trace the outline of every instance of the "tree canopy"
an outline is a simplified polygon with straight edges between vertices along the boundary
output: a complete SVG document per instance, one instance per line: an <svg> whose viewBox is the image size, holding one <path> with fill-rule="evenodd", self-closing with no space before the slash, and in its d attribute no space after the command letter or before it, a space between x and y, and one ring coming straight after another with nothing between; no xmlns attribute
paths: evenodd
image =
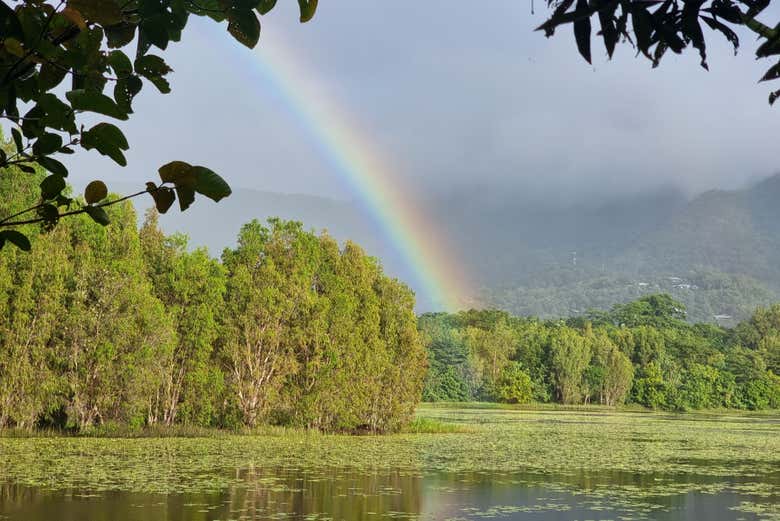
<svg viewBox="0 0 780 521"><path fill-rule="evenodd" d="M764 409L780 407L780 305L758 309L750 319L731 329L708 324L691 324L685 321L684 306L665 294L645 296L634 302L614 306L611 310L567 319L543 320L512 316L505 312L472 310L453 314L426 314L419 317L418 324L427 347L429 366L422 398L429 401L467 401L475 399L514 403L537 401L569 404L598 403L609 405L632 403L652 408L675 410L710 408Z"/></svg>
<svg viewBox="0 0 780 521"><path fill-rule="evenodd" d="M130 201L106 209L114 224L108 227L95 226L87 215L74 216L47 234L30 225L24 228L34 247L29 254L10 247L0 251L0 428L46 426L84 431L99 427L132 427L181 424L229 428L270 424L291 425L329 431L395 431L410 419L419 400L426 367L425 352L417 330L413 292L402 283L385 275L379 262L350 242L343 246L327 235L305 231L300 223L276 220L247 222L239 234L236 247L224 250L221 262L202 249L189 249L185 235L166 236L158 227L158 214L152 208L140 230ZM33 199L35 184L44 174L24 174L14 169L14 174L0 178L0 189L15 188ZM29 199L13 201L17 208L30 203Z"/></svg>

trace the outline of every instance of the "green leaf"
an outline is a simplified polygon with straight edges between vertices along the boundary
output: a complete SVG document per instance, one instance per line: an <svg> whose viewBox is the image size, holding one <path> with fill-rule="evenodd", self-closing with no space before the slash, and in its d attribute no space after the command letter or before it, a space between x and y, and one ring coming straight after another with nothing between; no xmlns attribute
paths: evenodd
<svg viewBox="0 0 780 521"><path fill-rule="evenodd" d="M652 43L651 41L652 27L652 18L648 11L643 8L632 4L632 21L637 47L644 55L651 59L652 59L649 53L649 49Z"/></svg>
<svg viewBox="0 0 780 521"><path fill-rule="evenodd" d="M114 49L123 47L131 42L135 36L136 25L124 22L121 23L104 27L108 47Z"/></svg>
<svg viewBox="0 0 780 521"><path fill-rule="evenodd" d="M38 208L37 213L44 221L44 229L53 229L58 222L60 217L59 212L56 206L52 204L45 204Z"/></svg>
<svg viewBox="0 0 780 521"><path fill-rule="evenodd" d="M5 38L3 42L5 50L10 54L17 57L22 57L25 55L25 51L20 41L14 38Z"/></svg>
<svg viewBox="0 0 780 521"><path fill-rule="evenodd" d="M147 78L153 76L163 76L172 71L172 70L160 56L149 54L141 57L135 60L135 68L136 72Z"/></svg>
<svg viewBox="0 0 780 521"><path fill-rule="evenodd" d="M757 58L767 57L780 54L780 40L776 37L768 39L757 48L755 54Z"/></svg>
<svg viewBox="0 0 780 521"><path fill-rule="evenodd" d="M591 64L591 46L590 42L591 32L591 25L590 18L587 14L588 10L588 0L577 0L575 13L578 17L573 24L576 43L580 53L587 62Z"/></svg>
<svg viewBox="0 0 780 521"><path fill-rule="evenodd" d="M67 7L76 10L82 15L85 20L95 22L102 25L113 25L122 22L122 11L119 3L113 0L68 0Z"/></svg>
<svg viewBox="0 0 780 521"><path fill-rule="evenodd" d="M26 138L31 139L38 137L44 132L45 127L44 120L45 114L40 106L36 105L25 114L21 125L22 133Z"/></svg>
<svg viewBox="0 0 780 521"><path fill-rule="evenodd" d="M133 99L141 90L143 85L139 76L131 75L126 78L118 80L115 84L114 91L114 99L121 108L129 113L132 111L131 104Z"/></svg>
<svg viewBox="0 0 780 521"><path fill-rule="evenodd" d="M0 244L4 243L6 240L17 246L19 248L24 251L31 251L31 245L29 239L25 235L18 231L14 230L4 230L0 232Z"/></svg>
<svg viewBox="0 0 780 521"><path fill-rule="evenodd" d="M47 176L40 184L41 194L42 200L51 200L58 196L65 188L66 184L63 176L56 174Z"/></svg>
<svg viewBox="0 0 780 521"><path fill-rule="evenodd" d="M43 112L43 122L46 126L64 131L73 134L77 133L73 109L53 94L47 93L40 97L35 108Z"/></svg>
<svg viewBox="0 0 780 521"><path fill-rule="evenodd" d="M264 15L271 11L275 6L278 0L260 0L260 1L257 7L258 12L262 15Z"/></svg>
<svg viewBox="0 0 780 521"><path fill-rule="evenodd" d="M104 226L110 224L110 220L108 215L102 207L96 206L87 206L83 208L87 214L96 222Z"/></svg>
<svg viewBox="0 0 780 521"><path fill-rule="evenodd" d="M133 67L131 62L127 55L117 49L109 53L108 59L108 63L114 71L118 78L124 78L132 74L133 70Z"/></svg>
<svg viewBox="0 0 780 521"><path fill-rule="evenodd" d="M300 22L303 23L307 22L312 19L315 13L317 6L317 0L298 0L299 7L300 11Z"/></svg>
<svg viewBox="0 0 780 521"><path fill-rule="evenodd" d="M233 11L240 11L253 10L259 7L260 0L232 0L230 7Z"/></svg>
<svg viewBox="0 0 780 521"><path fill-rule="evenodd" d="M87 150L96 149L98 152L111 158L118 164L122 166L126 166L126 159L122 151L128 150L129 145L125 137L119 128L111 124L103 122L96 125L87 131L83 132L81 138L81 146Z"/></svg>
<svg viewBox="0 0 780 521"><path fill-rule="evenodd" d="M653 69L659 65L662 58L666 51L670 47L663 41L659 41L655 48L653 56Z"/></svg>
<svg viewBox="0 0 780 521"><path fill-rule="evenodd" d="M170 40L170 36L168 30L169 19L166 13L155 13L144 17L139 25L139 32L140 38L164 51Z"/></svg>
<svg viewBox="0 0 780 521"><path fill-rule="evenodd" d="M56 61L62 59L62 48L56 45L47 39L43 38L40 42L37 47L36 51L38 55L45 60L49 60Z"/></svg>
<svg viewBox="0 0 780 521"><path fill-rule="evenodd" d="M767 70L763 77L758 82L769 81L774 80L780 78L780 62L779 62Z"/></svg>
<svg viewBox="0 0 780 521"><path fill-rule="evenodd" d="M78 11L70 7L66 7L58 14L66 19L68 23L77 27L82 31L87 30L87 25L82 14Z"/></svg>
<svg viewBox="0 0 780 521"><path fill-rule="evenodd" d="M121 108L110 98L98 92L80 89L67 92L66 96L74 110L88 111L102 114L122 120L128 119L127 112Z"/></svg>
<svg viewBox="0 0 780 521"><path fill-rule="evenodd" d="M4 2L0 2L0 34L7 36L11 36L20 39L24 39L24 32L19 20L15 11Z"/></svg>
<svg viewBox="0 0 780 521"><path fill-rule="evenodd" d="M176 194L179 200L180 207L181 211L185 211L194 202L195 194L194 189L188 186L180 185L182 186L177 185L175 189Z"/></svg>
<svg viewBox="0 0 780 521"><path fill-rule="evenodd" d="M61 194L60 193L57 197L56 195L55 201L57 206L65 206L68 210L73 202L73 198L67 197Z"/></svg>
<svg viewBox="0 0 780 521"><path fill-rule="evenodd" d="M66 167L59 161L47 156L43 156L41 157L36 157L36 162L53 174L59 175L63 177L67 177L68 171Z"/></svg>
<svg viewBox="0 0 780 521"><path fill-rule="evenodd" d="M52 133L46 133L39 138L33 145L32 149L34 155L47 155L55 152L62 147L62 139L60 135Z"/></svg>
<svg viewBox="0 0 780 521"><path fill-rule="evenodd" d="M166 79L161 76L153 76L153 77L146 78L157 88L160 93L166 94L171 92L170 84Z"/></svg>
<svg viewBox="0 0 780 521"><path fill-rule="evenodd" d="M230 7L229 3L222 0L199 0L196 5L195 3L188 4L188 11L199 16L206 16L218 22L224 21L227 17L227 11Z"/></svg>
<svg viewBox="0 0 780 521"><path fill-rule="evenodd" d="M195 178L194 189L199 193L217 202L222 199L230 195L232 191L228 184L221 177L211 170L205 167L200 166L196 166L192 168Z"/></svg>
<svg viewBox="0 0 780 521"><path fill-rule="evenodd" d="M194 173L192 165L183 161L172 161L160 167L158 170L161 180L166 183L172 183L178 186L182 185L191 186L195 183L196 179Z"/></svg>
<svg viewBox="0 0 780 521"><path fill-rule="evenodd" d="M11 131L13 140L15 144L17 151L17 152L21 153L24 149L22 141L22 136L18 129L16 128L12 128Z"/></svg>
<svg viewBox="0 0 780 521"><path fill-rule="evenodd" d="M612 58L616 44L619 39L619 34L615 26L614 19L614 14L617 8L618 4L617 2L611 2L608 7L599 9L598 14L601 27L600 33L603 38L605 47L609 58Z"/></svg>
<svg viewBox="0 0 780 521"><path fill-rule="evenodd" d="M45 92L55 87L61 83L67 74L67 69L63 67L58 67L46 61L41 67L38 77L38 85L41 91Z"/></svg>
<svg viewBox="0 0 780 521"><path fill-rule="evenodd" d="M236 11L231 12L228 27L228 32L238 41L249 48L254 48L259 40L261 27L258 19L254 12L250 10Z"/></svg>
<svg viewBox="0 0 780 521"><path fill-rule="evenodd" d="M163 77L173 70L165 63L163 59L155 55L150 54L142 56L135 60L135 71L142 76L146 78L156 86L161 93L170 93L170 85Z"/></svg>
<svg viewBox="0 0 780 521"><path fill-rule="evenodd" d="M162 214L166 213L173 203L176 197L173 189L166 187L158 187L153 183L147 183L147 190L154 199L157 210Z"/></svg>
<svg viewBox="0 0 780 521"><path fill-rule="evenodd" d="M708 67L706 53L706 44L701 27L698 21L699 15L699 7L701 4L693 2L686 2L682 10L681 27L683 35L689 39L694 47L699 50L700 58L700 64L705 70L709 70Z"/></svg>
<svg viewBox="0 0 780 521"><path fill-rule="evenodd" d="M564 23L568 23L572 21L573 13L567 13L568 8L573 4L574 0L561 0L555 4L557 5L549 19L535 29L536 31L543 30L547 38L554 34L556 27Z"/></svg>
<svg viewBox="0 0 780 521"><path fill-rule="evenodd" d="M107 186L101 180L96 180L91 182L87 185L85 189L84 194L85 199L88 204L93 204L98 202L106 198L108 194Z"/></svg>

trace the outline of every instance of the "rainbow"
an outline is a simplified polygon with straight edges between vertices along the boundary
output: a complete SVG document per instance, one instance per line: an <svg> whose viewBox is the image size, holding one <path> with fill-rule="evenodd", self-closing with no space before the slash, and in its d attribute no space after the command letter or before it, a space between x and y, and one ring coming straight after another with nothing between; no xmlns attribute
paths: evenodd
<svg viewBox="0 0 780 521"><path fill-rule="evenodd" d="M325 94L326 90L311 74L305 74L292 53L282 45L264 38L250 57L264 79L265 86L272 88L316 144L323 156L342 179L376 222L405 262L415 278L414 285L434 308L453 311L461 308L472 293L465 275L456 262L457 258L444 243L444 235L424 212L411 191L403 185L401 177L395 174L388 160L382 157L364 133L360 132L346 110ZM236 45L231 52L246 54L246 50Z"/></svg>

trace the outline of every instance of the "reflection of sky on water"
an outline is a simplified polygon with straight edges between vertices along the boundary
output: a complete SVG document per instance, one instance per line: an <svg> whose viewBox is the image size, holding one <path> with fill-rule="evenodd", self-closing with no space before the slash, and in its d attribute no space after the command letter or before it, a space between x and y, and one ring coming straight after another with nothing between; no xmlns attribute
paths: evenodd
<svg viewBox="0 0 780 521"><path fill-rule="evenodd" d="M236 471L243 483L219 493L162 495L112 491L99 493L73 490L57 491L10 485L0 487L0 519L11 521L109 521L207 521L293 519L302 521L396 519L465 521L487 519L555 521L614 520L657 520L661 521L778 519L780 512L780 488L777 483L725 482L709 477L691 480L691 475L677 481L673 476L658 477L626 473L597 476L556 477L524 474L446 473L421 474L399 471L371 473L342 469L313 473L288 469L243 469Z"/></svg>
<svg viewBox="0 0 780 521"><path fill-rule="evenodd" d="M724 484L709 480L696 484L656 478L663 484L656 489L646 483L639 488L639 482L645 482L647 477L623 475L629 482L613 483L597 479L588 485L551 481L545 484L539 477L517 476L505 476L495 480L485 476L481 480L463 482L462 476L445 476L439 475L425 480L421 518L458 520L491 519L555 521L592 520L654 520L663 521L776 519L768 517L758 517L749 511L758 508L777 510L780 495L774 494L773 503L761 503L767 499L721 490ZM691 491L674 493L674 489ZM632 485L629 481L636 481L638 485Z"/></svg>

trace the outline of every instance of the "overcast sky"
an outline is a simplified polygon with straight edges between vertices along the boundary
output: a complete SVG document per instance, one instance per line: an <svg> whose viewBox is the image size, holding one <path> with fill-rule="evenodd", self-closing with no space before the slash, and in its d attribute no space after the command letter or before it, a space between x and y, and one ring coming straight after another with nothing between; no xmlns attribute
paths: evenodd
<svg viewBox="0 0 780 521"><path fill-rule="evenodd" d="M181 42L172 46L165 57L174 69L171 95L160 95L148 84L135 104L136 115L123 125L131 144L128 167L122 169L94 152L76 155L70 162L77 179L95 178L141 181L154 177L158 165L176 158L211 166L236 186L286 192L307 193L350 199L354 196L312 142L312 137L280 99L274 85L254 65L258 54L282 42L332 102L348 111L370 141L398 167L396 172L425 193L481 186L561 198L587 197L606 191L635 191L673 182L689 192L740 186L750 179L779 172L777 159L780 107L770 108L766 99L772 85L756 83L771 63L754 61L755 42L747 33L737 58L722 38L710 37L710 73L700 69L696 53L679 57L669 54L657 71L623 45L609 63L599 41L594 48L594 66L590 66L578 56L569 27L549 39L534 30L547 12L539 1L534 15L528 2L377 1L355 0L322 1L313 22L298 24L296 3L287 0L264 18L259 50L251 51L237 44L212 21L193 19ZM766 18L777 20L778 8Z"/></svg>

